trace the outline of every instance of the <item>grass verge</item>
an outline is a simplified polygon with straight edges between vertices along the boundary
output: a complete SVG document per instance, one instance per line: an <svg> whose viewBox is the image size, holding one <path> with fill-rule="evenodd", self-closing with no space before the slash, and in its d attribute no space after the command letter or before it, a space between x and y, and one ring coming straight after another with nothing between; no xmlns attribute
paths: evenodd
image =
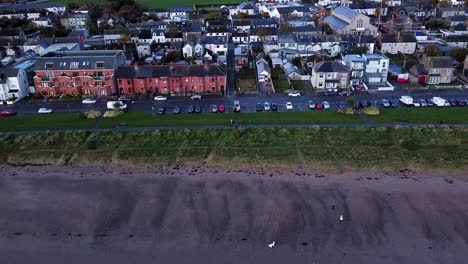
<svg viewBox="0 0 468 264"><path fill-rule="evenodd" d="M74 114L60 114L40 115L24 116L2 117L0 119L0 131L7 131L30 130L37 130L60 129L80 129L91 128L96 120L92 119L86 119L80 114L72 113Z"/></svg>
<svg viewBox="0 0 468 264"><path fill-rule="evenodd" d="M189 114L175 115L154 115L142 112L129 112L124 115L114 118L107 118L102 121L101 128L111 128L117 126L121 123L125 123L129 126L134 127L168 126L217 125L229 125L231 120L240 124L248 125L249 124L320 124L343 123L362 123L362 120L357 116L344 115L334 111L311 111L307 112L285 112L237 113L214 114L210 113L187 115Z"/></svg>
<svg viewBox="0 0 468 264"><path fill-rule="evenodd" d="M438 124L442 121L444 123L454 124L463 123L468 123L468 107L456 107L438 108L432 107L430 108L418 108L396 109L386 109L382 110L380 115L374 116L369 116L369 120L373 123L391 123L398 122L421 123L425 123L429 124L431 123Z"/></svg>

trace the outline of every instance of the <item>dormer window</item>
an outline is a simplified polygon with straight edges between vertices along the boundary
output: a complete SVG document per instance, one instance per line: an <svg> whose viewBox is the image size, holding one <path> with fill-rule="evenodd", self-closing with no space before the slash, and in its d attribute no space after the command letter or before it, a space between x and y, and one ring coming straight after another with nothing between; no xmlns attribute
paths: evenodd
<svg viewBox="0 0 468 264"><path fill-rule="evenodd" d="M79 66L79 62L71 62L70 64L70 68L73 69L77 69Z"/></svg>
<svg viewBox="0 0 468 264"><path fill-rule="evenodd" d="M45 68L48 69L53 69L54 68L54 64L52 63L45 63Z"/></svg>
<svg viewBox="0 0 468 264"><path fill-rule="evenodd" d="M104 68L104 62L96 62L96 68Z"/></svg>

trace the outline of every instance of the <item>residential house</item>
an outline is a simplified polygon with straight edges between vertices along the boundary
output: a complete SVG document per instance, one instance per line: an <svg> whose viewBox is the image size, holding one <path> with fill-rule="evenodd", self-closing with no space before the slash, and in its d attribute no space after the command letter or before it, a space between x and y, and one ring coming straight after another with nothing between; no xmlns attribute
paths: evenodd
<svg viewBox="0 0 468 264"><path fill-rule="evenodd" d="M249 15L254 15L258 9L255 5L248 2L243 2L236 6L234 6L229 8L229 15L232 16L238 15L239 13L243 13Z"/></svg>
<svg viewBox="0 0 468 264"><path fill-rule="evenodd" d="M315 26L315 23L310 16L304 16L300 17L295 16L291 17L288 17L281 20L293 27L311 26Z"/></svg>
<svg viewBox="0 0 468 264"><path fill-rule="evenodd" d="M249 42L251 43L258 42L262 42L272 40L277 40L278 36L278 30L275 28L264 28L258 27L251 31L251 32L249 36Z"/></svg>
<svg viewBox="0 0 468 264"><path fill-rule="evenodd" d="M80 13L76 13L74 14L70 14L61 18L61 23L65 28L73 30L83 29L87 29L89 18L87 14Z"/></svg>
<svg viewBox="0 0 468 264"><path fill-rule="evenodd" d="M279 28L279 23L277 18L252 18L250 19L251 23L251 28L254 29L258 27Z"/></svg>
<svg viewBox="0 0 468 264"><path fill-rule="evenodd" d="M48 53L43 56L38 58L35 67L34 85L36 93L46 96L56 96L65 94L72 95L79 95L90 94L98 96L108 96L115 93L116 89L113 77L117 68L125 65L126 58L122 51L112 50L95 50L91 51L64 51Z"/></svg>
<svg viewBox="0 0 468 264"><path fill-rule="evenodd" d="M52 13L56 15L61 15L65 13L66 9L66 5L58 3L53 3L45 2L35 3L30 2L26 3L22 3L11 6L8 7L9 10L16 11L27 11L34 10L40 13L41 9L47 12L48 13Z"/></svg>
<svg viewBox="0 0 468 264"><path fill-rule="evenodd" d="M238 70L242 69L243 68L248 68L249 66L249 49L248 45L238 45L234 50L235 69Z"/></svg>
<svg viewBox="0 0 468 264"><path fill-rule="evenodd" d="M251 21L248 19L233 19L232 23L232 27L233 31L237 32L241 33L239 32L249 33L251 28Z"/></svg>
<svg viewBox="0 0 468 264"><path fill-rule="evenodd" d="M188 26L182 27L183 40L186 41L193 41L193 39L189 39L190 36L190 38L195 37L197 42L199 40L200 40L202 36L202 32L206 31L205 30L205 27L203 23L199 23L193 22Z"/></svg>
<svg viewBox="0 0 468 264"><path fill-rule="evenodd" d="M149 66L119 67L115 76L117 83L119 94L124 95L149 94L175 94L179 95L190 94L224 94L226 90L226 70L224 66L206 63L203 65L167 65Z"/></svg>
<svg viewBox="0 0 468 264"><path fill-rule="evenodd" d="M442 39L447 45L453 47L468 48L468 35L447 35L449 36L444 36Z"/></svg>
<svg viewBox="0 0 468 264"><path fill-rule="evenodd" d="M170 20L175 21L183 21L188 19L189 14L193 11L191 7L174 7L169 9L169 16Z"/></svg>
<svg viewBox="0 0 468 264"><path fill-rule="evenodd" d="M299 17L310 16L310 10L308 7L300 5L296 5L298 6L278 6L273 9L270 13L270 17L283 19L291 17Z"/></svg>
<svg viewBox="0 0 468 264"><path fill-rule="evenodd" d="M25 34L20 28L15 28L17 29L0 29L0 39L13 40L24 40L26 39L26 35Z"/></svg>
<svg viewBox="0 0 468 264"><path fill-rule="evenodd" d="M265 93L269 94L274 93L274 89L273 84L271 77L271 73L270 68L268 63L264 58L257 56L256 64L257 76L257 83L259 90Z"/></svg>
<svg viewBox="0 0 468 264"><path fill-rule="evenodd" d="M105 25L112 26L116 25L117 24L123 24L125 23L125 19L123 17L111 14L107 14L109 15L104 15L104 16L97 20L97 26L100 27Z"/></svg>
<svg viewBox="0 0 468 264"><path fill-rule="evenodd" d="M249 34L245 33L232 32L232 42L235 44L248 44L250 43L250 39Z"/></svg>
<svg viewBox="0 0 468 264"><path fill-rule="evenodd" d="M437 16L441 18L446 18L456 16L461 16L465 15L465 11L462 8L458 7L439 7L437 10Z"/></svg>
<svg viewBox="0 0 468 264"><path fill-rule="evenodd" d="M152 55L151 49L151 45L148 43L142 42L144 43L138 43L136 47L137 53L139 58L141 59Z"/></svg>
<svg viewBox="0 0 468 264"><path fill-rule="evenodd" d="M347 67L350 71L350 81L351 85L359 85L363 83L364 81L364 75L366 63L366 60L364 56L351 54L350 55L346 55L343 57L343 61L346 65Z"/></svg>
<svg viewBox="0 0 468 264"><path fill-rule="evenodd" d="M136 23L131 23L127 24L127 28L137 30L149 29L150 30L155 29L166 30L167 28L167 24L169 23L162 21L146 21L148 22Z"/></svg>
<svg viewBox="0 0 468 264"><path fill-rule="evenodd" d="M168 42L182 42L183 40L183 36L182 32L177 32L179 31L174 32L168 31L169 32L165 32L165 41Z"/></svg>
<svg viewBox="0 0 468 264"><path fill-rule="evenodd" d="M441 57L427 57L423 59L423 64L425 68L428 73L427 84L444 84L450 83L456 79L454 75L454 61L451 57L447 56Z"/></svg>
<svg viewBox="0 0 468 264"><path fill-rule="evenodd" d="M400 33L395 34L384 34L380 36L379 40L381 47L381 53L400 54L398 53L405 54L415 54L417 41L414 33Z"/></svg>
<svg viewBox="0 0 468 264"><path fill-rule="evenodd" d="M205 49L209 50L214 54L223 55L227 55L227 43L228 45L227 37L219 36L208 36L204 38L204 44Z"/></svg>
<svg viewBox="0 0 468 264"><path fill-rule="evenodd" d="M292 63L285 59L284 59L282 63L284 72L288 80L292 81L296 80L297 81L310 81L310 75L304 72L296 66L292 64Z"/></svg>
<svg viewBox="0 0 468 264"><path fill-rule="evenodd" d="M426 14L425 10L416 6L408 6L404 8L405 11L408 16L412 16L416 18L424 18Z"/></svg>
<svg viewBox="0 0 468 264"><path fill-rule="evenodd" d="M464 15L458 15L456 16L452 16L447 18L450 23L450 26L454 26L460 24L467 24L468 20L468 16Z"/></svg>
<svg viewBox="0 0 468 264"><path fill-rule="evenodd" d="M367 47L368 49L367 53L371 53L370 54L374 53L375 45L375 41L374 37L367 35L359 35L346 34L342 35L339 35L340 40L341 52L344 53L348 53L354 49L354 48L361 47Z"/></svg>
<svg viewBox="0 0 468 264"><path fill-rule="evenodd" d="M0 68L0 102L7 103L13 103L21 99L29 94L29 87L28 78L25 70L16 68Z"/></svg>
<svg viewBox="0 0 468 264"><path fill-rule="evenodd" d="M263 50L265 54L270 56L271 57L272 57L271 52L278 53L279 49L279 46L276 41L270 40L272 41L267 41L263 42Z"/></svg>
<svg viewBox="0 0 468 264"><path fill-rule="evenodd" d="M38 27L51 27L53 26L50 18L48 17L41 17L37 18L31 19L31 23L35 24Z"/></svg>
<svg viewBox="0 0 468 264"><path fill-rule="evenodd" d="M37 18L41 16L41 12L38 10L0 10L0 18L4 18L4 17L9 19L13 18L24 19L32 19Z"/></svg>
<svg viewBox="0 0 468 264"><path fill-rule="evenodd" d="M291 32L297 36L300 35L323 35L323 28L319 26L312 26L308 25L310 26L303 26L293 27L291 30Z"/></svg>
<svg viewBox="0 0 468 264"><path fill-rule="evenodd" d="M230 32L229 33L229 29L222 25L208 25L205 32L206 36L211 36L209 37L216 36L228 37Z"/></svg>
<svg viewBox="0 0 468 264"><path fill-rule="evenodd" d="M199 44L201 43L196 43L196 44L190 41L189 40L182 48L182 53L185 58L191 57L195 58L200 57L202 56L204 51L203 49L203 45Z"/></svg>
<svg viewBox="0 0 468 264"><path fill-rule="evenodd" d="M349 83L349 70L342 64L336 61L326 61L322 62L319 62L313 66L310 82L311 81L312 87L318 90L348 89Z"/></svg>
<svg viewBox="0 0 468 264"><path fill-rule="evenodd" d="M329 24L332 30L339 34L348 34L369 35L376 36L377 32L377 28L370 24L370 18L367 16L353 10L347 7L341 6L332 10L331 15L324 18L323 17L323 21Z"/></svg>
<svg viewBox="0 0 468 264"><path fill-rule="evenodd" d="M385 7L381 8L381 3L373 2L354 2L348 6L351 9L362 14L369 16L375 16L379 13L376 12L380 12L380 16L385 17L387 14L387 7Z"/></svg>
<svg viewBox="0 0 468 264"><path fill-rule="evenodd" d="M365 58L366 62L364 76L364 82L368 85L379 85L387 83L387 80L389 68L389 58L382 54L363 54L362 56Z"/></svg>
<svg viewBox="0 0 468 264"><path fill-rule="evenodd" d="M397 7L402 5L402 1L400 0L385 0L385 4L390 7ZM379 0L378 2L380 2Z"/></svg>

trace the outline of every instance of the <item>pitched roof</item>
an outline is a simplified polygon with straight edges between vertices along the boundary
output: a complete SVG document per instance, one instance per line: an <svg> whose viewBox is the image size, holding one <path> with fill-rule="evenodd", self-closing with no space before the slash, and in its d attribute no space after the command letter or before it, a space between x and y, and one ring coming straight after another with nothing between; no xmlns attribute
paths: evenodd
<svg viewBox="0 0 468 264"><path fill-rule="evenodd" d="M324 18L323 21L327 23L334 29L342 29L349 25L349 23L335 16L331 15Z"/></svg>
<svg viewBox="0 0 468 264"><path fill-rule="evenodd" d="M414 75L417 76L423 75L427 75L428 73L425 68L423 64L417 64L412 67L411 67L409 71Z"/></svg>
<svg viewBox="0 0 468 264"><path fill-rule="evenodd" d="M18 73L20 69L16 68L0 68L0 83L5 83L8 77L14 77L18 76Z"/></svg>
<svg viewBox="0 0 468 264"><path fill-rule="evenodd" d="M450 57L446 56L443 56L439 57L430 57L426 58L427 60L427 66L430 68L452 68L454 60Z"/></svg>
<svg viewBox="0 0 468 264"><path fill-rule="evenodd" d="M359 13L347 7L341 6L336 8L332 11L335 13L343 16L350 19L354 17L359 15Z"/></svg>
<svg viewBox="0 0 468 264"><path fill-rule="evenodd" d="M415 35L412 33L402 33L398 34L383 34L381 38L382 43L399 43L404 42L402 43L409 42L415 42L417 41Z"/></svg>
<svg viewBox="0 0 468 264"><path fill-rule="evenodd" d="M325 62L320 62L315 65L314 70L316 72L335 72L346 73L349 71L348 70L345 66L338 62L334 61L323 61Z"/></svg>
<svg viewBox="0 0 468 264"><path fill-rule="evenodd" d="M226 75L226 71L224 67L219 65L214 64L210 64L206 68L205 65L175 65L171 66L169 65L147 66L140 67L136 69L133 67L119 67L116 72L115 75L116 78L124 78L128 79L135 78L146 78L169 77L191 77L198 76L196 77Z"/></svg>
<svg viewBox="0 0 468 264"><path fill-rule="evenodd" d="M47 69L54 70L77 70L81 69L85 70L90 69L114 69L117 65L117 57L121 55L123 56L123 52L120 50L104 50L86 51L82 50L80 51L63 51L51 52L46 54L41 57L37 58L37 62L35 65L35 70L43 70ZM78 62L77 68L71 68L71 62ZM104 63L103 67L97 67L96 62L100 62ZM46 68L46 64L52 63L54 67L50 68Z"/></svg>

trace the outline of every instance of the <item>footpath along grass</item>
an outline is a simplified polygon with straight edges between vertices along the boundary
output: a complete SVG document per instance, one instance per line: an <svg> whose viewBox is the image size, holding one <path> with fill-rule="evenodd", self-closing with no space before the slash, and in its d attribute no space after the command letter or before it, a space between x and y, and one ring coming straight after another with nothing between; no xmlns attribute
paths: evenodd
<svg viewBox="0 0 468 264"><path fill-rule="evenodd" d="M312 128L222 129L200 130L179 129L175 130L136 131L120 132L77 132L67 133L51 132L40 134L0 134L0 157L3 162L20 163L65 164L96 164L100 165L117 164L125 165L156 164L191 161L205 162L209 165L236 166L271 166L280 165L285 166L308 165L342 171L348 168L395 169L411 167L419 167L429 169L451 169L462 170L468 168L468 128L433 127L417 128L396 127L392 128L325 128L316 127Z"/></svg>
<svg viewBox="0 0 468 264"><path fill-rule="evenodd" d="M121 116L114 118L108 118L103 120L101 124L101 128L111 128L117 126L122 123L124 123L131 127L171 126L189 126L196 125L200 126L207 125L230 125L230 121L245 125L254 124L337 124L362 123L362 120L357 116L344 115L335 111L310 111L308 112L276 112L246 113L219 113L185 114L175 115L171 114L165 115L154 115L142 112L129 112Z"/></svg>
<svg viewBox="0 0 468 264"><path fill-rule="evenodd" d="M91 128L95 121L95 119L88 119L84 118L81 114L74 113L70 114L54 114L42 115L22 116L4 117L0 117L0 131L7 131L30 130L37 130L60 129L80 129Z"/></svg>
<svg viewBox="0 0 468 264"><path fill-rule="evenodd" d="M401 122L416 123L439 124L441 120L444 123L453 124L468 123L468 107L450 107L438 108L432 107L430 108L423 108L389 109L385 109L381 111L380 115L376 116L369 116L369 120L373 123L388 123Z"/></svg>

